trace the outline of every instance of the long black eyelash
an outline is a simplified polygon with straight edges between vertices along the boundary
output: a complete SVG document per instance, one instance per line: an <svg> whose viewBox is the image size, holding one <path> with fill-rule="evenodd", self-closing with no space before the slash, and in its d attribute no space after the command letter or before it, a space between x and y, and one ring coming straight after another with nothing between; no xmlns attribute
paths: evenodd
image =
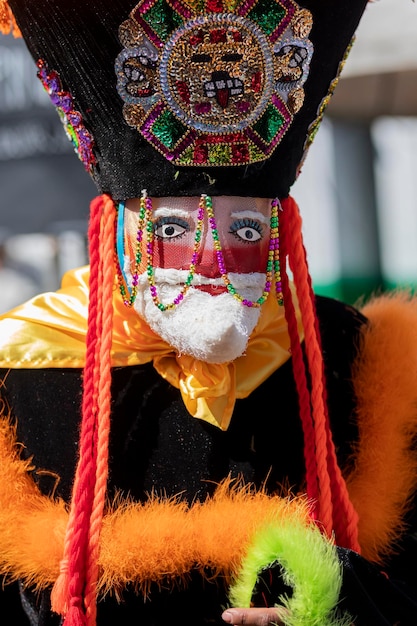
<svg viewBox="0 0 417 626"><path fill-rule="evenodd" d="M248 227L253 228L258 231L259 234L262 235L263 231L261 224L257 221L251 218L243 218L234 221L230 228L230 233L233 234L241 228Z"/></svg>
<svg viewBox="0 0 417 626"><path fill-rule="evenodd" d="M156 219L153 224L154 226L154 231L161 226L166 225L164 224L174 223L189 230L190 230L190 226L188 222L179 217L173 216L163 216Z"/></svg>
<svg viewBox="0 0 417 626"><path fill-rule="evenodd" d="M179 217L175 216L163 216L156 219L153 224L154 232L155 237L159 239L165 239L157 234L157 230L163 226L167 224L175 224L183 228L184 228L184 232L179 234L171 239L178 239L184 237L190 230L190 224L185 220Z"/></svg>

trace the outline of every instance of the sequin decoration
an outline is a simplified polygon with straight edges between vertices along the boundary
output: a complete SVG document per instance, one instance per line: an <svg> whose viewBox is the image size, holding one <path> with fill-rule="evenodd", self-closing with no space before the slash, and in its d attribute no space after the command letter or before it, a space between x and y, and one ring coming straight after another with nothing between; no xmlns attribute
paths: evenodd
<svg viewBox="0 0 417 626"><path fill-rule="evenodd" d="M61 82L57 72L48 70L46 64L42 59L37 62L38 72L37 74L50 98L57 110L67 135L74 147L75 152L83 163L86 170L90 173L96 161L93 151L93 147L94 141L90 133L85 128L81 114L74 107L72 97L69 93L62 90Z"/></svg>
<svg viewBox="0 0 417 626"><path fill-rule="evenodd" d="M336 77L331 82L327 93L321 102L318 111L317 116L313 122L309 126L306 140L304 146L303 156L298 166L296 176L298 177L304 164L308 152L316 136L328 105L333 95L348 57L355 41L355 36L353 36L347 48L341 61L338 66Z"/></svg>
<svg viewBox="0 0 417 626"><path fill-rule="evenodd" d="M222 165L226 166L241 165L262 161L269 157L287 131L304 100L304 84L308 76L313 47L308 37L312 24L311 14L291 0L208 0L176 0L140 0L120 29L120 41L124 47L116 59L117 90L124 103L123 112L125 120L161 153L176 165L197 166Z"/></svg>

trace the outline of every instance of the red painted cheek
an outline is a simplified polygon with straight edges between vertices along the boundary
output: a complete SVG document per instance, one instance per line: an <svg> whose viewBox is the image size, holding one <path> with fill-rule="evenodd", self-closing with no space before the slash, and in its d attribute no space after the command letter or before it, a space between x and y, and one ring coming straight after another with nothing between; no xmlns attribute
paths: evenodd
<svg viewBox="0 0 417 626"><path fill-rule="evenodd" d="M268 242L262 241L259 245L253 244L238 243L222 247L223 255L227 272L239 273L265 272L268 253ZM193 244L178 242L164 242L158 240L154 248L154 266L162 268L189 269L193 253ZM195 271L207 277L216 277L220 276L216 253L211 245L206 245L200 251L199 260Z"/></svg>
<svg viewBox="0 0 417 626"><path fill-rule="evenodd" d="M258 272L265 273L268 254L268 242L263 242L259 245L251 244L244 244L244 243L228 247L223 250L223 254L227 271L237 273L247 273Z"/></svg>
<svg viewBox="0 0 417 626"><path fill-rule="evenodd" d="M194 241L190 242L181 240L177 241L169 241L155 240L154 247L154 258L153 262L155 267L159 267L165 269L171 268L174 269L188 269L193 255L193 251Z"/></svg>
<svg viewBox="0 0 417 626"><path fill-rule="evenodd" d="M153 266L165 269L171 268L174 269L188 269L190 264L193 252L193 245L190 246L186 244L182 245L174 242L164 243L159 240L154 240ZM147 266L146 244L142 243L142 259L139 268L139 273L143 273L146 272ZM133 253L130 251L132 262L134 257Z"/></svg>

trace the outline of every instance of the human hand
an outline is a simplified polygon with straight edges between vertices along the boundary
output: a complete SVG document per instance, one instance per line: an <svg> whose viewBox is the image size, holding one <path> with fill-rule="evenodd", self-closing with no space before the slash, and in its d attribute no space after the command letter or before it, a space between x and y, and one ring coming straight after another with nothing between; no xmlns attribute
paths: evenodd
<svg viewBox="0 0 417 626"><path fill-rule="evenodd" d="M269 626L272 624L279 626L284 626L282 619L286 611L284 608L276 607L264 608L230 608L223 612L222 619L227 623L232 625L257 626Z"/></svg>

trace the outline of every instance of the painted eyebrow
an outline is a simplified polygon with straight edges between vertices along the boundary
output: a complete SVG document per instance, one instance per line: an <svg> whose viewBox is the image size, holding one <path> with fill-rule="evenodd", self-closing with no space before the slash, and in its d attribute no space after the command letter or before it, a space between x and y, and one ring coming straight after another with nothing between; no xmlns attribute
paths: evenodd
<svg viewBox="0 0 417 626"><path fill-rule="evenodd" d="M233 211L230 215L231 218L236 219L240 219L245 218L254 219L265 225L269 225L270 220L260 212L251 210L243 210L241 211ZM190 218L190 212L180 208L160 207L154 211L154 216L155 218L168 216L169 217L174 215L188 219Z"/></svg>
<svg viewBox="0 0 417 626"><path fill-rule="evenodd" d="M248 218L256 220L260 222L265 225L269 225L270 221L268 218L261 213L257 211L247 210L240 211L235 211L231 213L231 217L235 219L240 218L240 219L244 218Z"/></svg>
<svg viewBox="0 0 417 626"><path fill-rule="evenodd" d="M190 217L190 212L183 209L178 208L158 207L153 213L154 218L165 217L170 217L174 215L180 217L187 219L191 218Z"/></svg>

